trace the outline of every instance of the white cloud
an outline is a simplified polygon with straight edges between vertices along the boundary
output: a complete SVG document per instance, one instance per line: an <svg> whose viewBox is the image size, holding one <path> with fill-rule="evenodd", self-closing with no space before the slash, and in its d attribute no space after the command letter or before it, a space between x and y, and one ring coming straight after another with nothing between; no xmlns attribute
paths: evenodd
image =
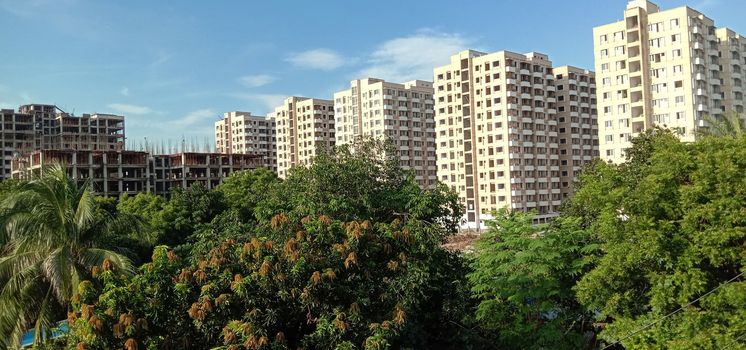
<svg viewBox="0 0 746 350"><path fill-rule="evenodd" d="M244 85L248 87L253 88L263 86L271 83L277 79L272 76L265 74L261 74L259 75L249 75L239 78L239 82Z"/></svg>
<svg viewBox="0 0 746 350"><path fill-rule="evenodd" d="M170 61L173 56L171 54L164 51L159 51L156 55L156 57L149 65L150 68L154 68L163 64L169 61Z"/></svg>
<svg viewBox="0 0 746 350"><path fill-rule="evenodd" d="M150 113L154 113L152 109L148 107L129 104L114 103L107 105L107 107L117 112L127 114L137 115L141 115Z"/></svg>
<svg viewBox="0 0 746 350"><path fill-rule="evenodd" d="M129 88L125 86L126 87L124 87L120 90L120 94L124 96L129 96Z"/></svg>
<svg viewBox="0 0 746 350"><path fill-rule="evenodd" d="M196 110L189 113L181 119L172 121L175 124L180 127L188 127L193 125L198 124L208 118L216 116L216 113L211 109L199 109L201 110Z"/></svg>
<svg viewBox="0 0 746 350"><path fill-rule="evenodd" d="M274 111L274 109L282 104L287 97L292 95L263 94L254 94L240 93L230 94L231 98L232 97L244 100L250 103L256 103L261 105L264 107L264 111L257 110L257 114L265 113Z"/></svg>
<svg viewBox="0 0 746 350"><path fill-rule="evenodd" d="M331 49L319 48L317 49L309 50L292 55L286 59L289 62L300 68L324 70L329 71L339 68L345 64L345 58Z"/></svg>
<svg viewBox="0 0 746 350"><path fill-rule="evenodd" d="M389 40L378 46L372 53L368 62L369 66L358 73L358 77L375 77L398 82L402 82L415 79L433 80L433 67L447 64L450 56L462 50L467 49L473 42L457 34L442 33L427 29L422 29L412 35Z"/></svg>

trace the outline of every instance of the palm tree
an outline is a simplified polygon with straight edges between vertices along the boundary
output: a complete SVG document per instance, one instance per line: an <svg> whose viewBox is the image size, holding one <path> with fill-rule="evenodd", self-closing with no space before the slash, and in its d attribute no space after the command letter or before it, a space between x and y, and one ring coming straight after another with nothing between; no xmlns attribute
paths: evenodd
<svg viewBox="0 0 746 350"><path fill-rule="evenodd" d="M101 213L98 209L88 183L79 184L68 176L63 166L55 165L43 169L42 175L21 185L0 200L0 347L17 347L24 332L32 326L34 330L34 344L40 344L48 338L57 321L64 318L65 310L69 311L71 298L77 294L79 282L89 276L93 266L112 265L115 271L131 274L133 270L132 262L118 249L108 250L111 244L115 229L122 226L122 220Z"/></svg>
<svg viewBox="0 0 746 350"><path fill-rule="evenodd" d="M731 112L722 117L717 117L709 115L705 115L703 118L709 125L705 128L700 128L698 131L698 136L707 137L705 136L720 137L739 137L746 134L746 120L736 112Z"/></svg>

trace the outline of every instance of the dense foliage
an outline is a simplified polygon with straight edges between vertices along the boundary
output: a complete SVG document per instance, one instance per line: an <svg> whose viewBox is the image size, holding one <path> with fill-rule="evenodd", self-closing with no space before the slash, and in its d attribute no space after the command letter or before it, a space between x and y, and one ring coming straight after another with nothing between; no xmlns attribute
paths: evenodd
<svg viewBox="0 0 746 350"><path fill-rule="evenodd" d="M614 348L643 349L746 349L746 283L743 276L746 244L746 137L727 125L694 143L683 144L669 131L654 130L634 138L625 163L616 165L595 160L584 169L572 198L563 203L563 213L548 225L532 225L533 213L499 211L469 252L453 253L442 248L447 237L456 231L462 211L455 193L441 184L423 191L416 184L411 173L401 169L390 144L368 141L334 149L317 157L309 168L296 168L282 181L267 169L233 174L214 191L197 186L176 192L167 199L148 194L120 198L91 200L91 223L138 217L140 235L114 228L103 230L106 244L122 243L145 263L131 276L110 260L77 268L83 281L61 299L55 298L57 316L66 310L71 332L46 348L91 349L402 349L591 349ZM1 267L6 267L13 240L5 224ZM27 186L19 182L0 186L3 204L7 195ZM7 275L0 275L3 291L16 286ZM53 280L42 274L33 282L46 286ZM0 311L6 321L23 311ZM163 247L138 239L149 235ZM96 241L70 246L90 248ZM3 220L8 220L9 205L4 205ZM27 209L35 208L30 196Z"/></svg>
<svg viewBox="0 0 746 350"><path fill-rule="evenodd" d="M127 228L137 228L132 221L127 225L99 210L87 184L80 186L73 180L69 178L62 167L54 166L45 170L43 175L29 182L8 187L0 201L0 236L2 241L0 263L0 345L7 347L16 347L22 333L32 326L36 334L35 342L39 343L48 337L52 329L70 306L70 301L78 292L78 283L89 277L92 267L103 266L125 272L131 272L132 268L129 257L121 253L127 249L116 244L118 240L115 233L128 234Z"/></svg>

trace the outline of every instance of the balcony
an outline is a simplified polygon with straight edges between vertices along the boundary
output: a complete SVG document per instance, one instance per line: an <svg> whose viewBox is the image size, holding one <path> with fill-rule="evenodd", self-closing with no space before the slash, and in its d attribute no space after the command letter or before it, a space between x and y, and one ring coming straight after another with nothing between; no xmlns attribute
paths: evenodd
<svg viewBox="0 0 746 350"><path fill-rule="evenodd" d="M511 72L515 73L517 72L517 68L512 66L506 66L505 68L505 72Z"/></svg>

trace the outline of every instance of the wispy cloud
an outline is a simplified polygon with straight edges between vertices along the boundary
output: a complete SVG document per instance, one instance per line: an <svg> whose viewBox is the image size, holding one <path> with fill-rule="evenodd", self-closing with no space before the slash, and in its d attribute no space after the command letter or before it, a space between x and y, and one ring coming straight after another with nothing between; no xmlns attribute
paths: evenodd
<svg viewBox="0 0 746 350"><path fill-rule="evenodd" d="M120 90L120 94L124 96L129 96L129 88L125 86L126 87L124 87Z"/></svg>
<svg viewBox="0 0 746 350"><path fill-rule="evenodd" d="M182 118L174 120L170 122L178 127L184 128L199 124L217 115L212 109L207 108L193 111L189 113Z"/></svg>
<svg viewBox="0 0 746 350"><path fill-rule="evenodd" d="M406 81L416 79L432 80L433 67L448 63L449 57L453 54L469 47L473 42L458 34L440 32L429 29L421 29L412 35L391 39L378 46L372 53L367 61L368 65L357 74L361 77L375 77L395 81Z"/></svg>
<svg viewBox="0 0 746 350"><path fill-rule="evenodd" d="M270 75L264 74L259 75L250 75L244 76L239 78L239 82L245 86L252 88L259 87L275 82L276 78Z"/></svg>
<svg viewBox="0 0 746 350"><path fill-rule="evenodd" d="M240 99L252 104L258 104L265 109L262 111L257 111L257 113L264 113L273 111L276 107L280 106L289 95L267 94L259 94L237 93L229 94L229 96Z"/></svg>
<svg viewBox="0 0 746 350"><path fill-rule="evenodd" d="M150 107L129 104L113 103L106 106L116 112L127 114L136 115L142 115L146 114L153 113L153 111Z"/></svg>
<svg viewBox="0 0 746 350"><path fill-rule="evenodd" d="M33 102L33 98L31 97L29 93L25 92L23 92L19 94L19 96L23 101L24 102Z"/></svg>
<svg viewBox="0 0 746 350"><path fill-rule="evenodd" d="M294 65L300 68L330 71L339 68L345 64L345 58L333 50L323 48L319 48L294 54L288 57L286 61L290 62Z"/></svg>
<svg viewBox="0 0 746 350"><path fill-rule="evenodd" d="M696 10L706 10L714 6L719 4L720 0L702 0L691 6Z"/></svg>
<svg viewBox="0 0 746 350"><path fill-rule="evenodd" d="M169 53L162 51L157 53L155 58L149 65L150 68L154 68L164 64L171 60L173 56Z"/></svg>

